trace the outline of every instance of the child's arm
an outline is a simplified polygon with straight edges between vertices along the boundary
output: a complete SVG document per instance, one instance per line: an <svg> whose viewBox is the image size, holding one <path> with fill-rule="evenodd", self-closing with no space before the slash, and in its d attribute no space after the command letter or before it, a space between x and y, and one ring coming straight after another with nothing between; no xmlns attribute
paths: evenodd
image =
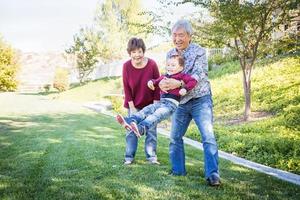
<svg viewBox="0 0 300 200"><path fill-rule="evenodd" d="M182 80L184 83L184 88L188 91L192 90L196 85L197 84L197 80L190 75L186 74L184 74L182 78Z"/></svg>
<svg viewBox="0 0 300 200"><path fill-rule="evenodd" d="M166 76L162 75L160 77L156 79L154 79L150 80L153 82L154 87L157 87L159 83L163 78L164 80L164 77Z"/></svg>

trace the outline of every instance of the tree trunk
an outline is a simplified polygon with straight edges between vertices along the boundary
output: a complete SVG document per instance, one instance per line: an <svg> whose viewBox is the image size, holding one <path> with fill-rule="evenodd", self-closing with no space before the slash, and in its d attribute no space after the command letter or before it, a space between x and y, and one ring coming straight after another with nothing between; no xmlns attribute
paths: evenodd
<svg viewBox="0 0 300 200"><path fill-rule="evenodd" d="M249 63L245 63L244 61L245 66L243 68L242 66L243 76L243 82L244 92L245 102L244 119L246 121L248 121L250 117L251 111L251 73L252 65Z"/></svg>

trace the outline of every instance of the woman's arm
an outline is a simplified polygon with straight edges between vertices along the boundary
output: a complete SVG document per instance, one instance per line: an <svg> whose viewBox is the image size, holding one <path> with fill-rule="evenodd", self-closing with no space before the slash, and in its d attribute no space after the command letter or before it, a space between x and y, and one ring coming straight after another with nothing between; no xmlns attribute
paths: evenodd
<svg viewBox="0 0 300 200"><path fill-rule="evenodd" d="M128 102L129 109L133 112L136 110L135 105L134 107L133 99L130 88L128 81L128 75L126 70L126 66L124 64L122 74L123 82L123 86L125 97L125 102Z"/></svg>

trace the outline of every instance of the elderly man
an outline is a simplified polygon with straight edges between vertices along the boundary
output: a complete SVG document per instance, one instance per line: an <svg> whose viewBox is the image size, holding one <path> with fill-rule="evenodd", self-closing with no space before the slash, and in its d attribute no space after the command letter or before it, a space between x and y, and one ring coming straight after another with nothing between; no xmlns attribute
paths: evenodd
<svg viewBox="0 0 300 200"><path fill-rule="evenodd" d="M171 175L186 175L185 162L185 154L184 150L183 137L192 119L194 120L202 137L202 139L204 150L205 172L205 178L210 186L216 186L221 185L218 166L218 149L213 130L213 115L212 106L213 108L211 89L210 83L208 79L208 69L205 49L195 44L191 43L192 29L191 24L186 20L178 20L172 28L172 37L175 48L170 50L167 54L167 58L176 55L181 55L185 61L184 73L189 74L198 81L198 83L195 88L182 97L179 105L172 118L172 125L170 137L170 144L169 151L172 168ZM166 79L159 84L160 88L164 91L180 87L184 87L183 82L173 79Z"/></svg>

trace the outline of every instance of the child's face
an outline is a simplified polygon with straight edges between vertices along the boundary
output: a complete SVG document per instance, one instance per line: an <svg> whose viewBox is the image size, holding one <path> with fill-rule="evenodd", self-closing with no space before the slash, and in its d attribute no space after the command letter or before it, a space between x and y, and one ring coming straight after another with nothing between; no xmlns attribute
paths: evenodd
<svg viewBox="0 0 300 200"><path fill-rule="evenodd" d="M167 73L167 74L171 75L181 72L183 70L183 66L180 66L180 65L177 59L176 58L172 58L168 60L167 63L166 69Z"/></svg>

